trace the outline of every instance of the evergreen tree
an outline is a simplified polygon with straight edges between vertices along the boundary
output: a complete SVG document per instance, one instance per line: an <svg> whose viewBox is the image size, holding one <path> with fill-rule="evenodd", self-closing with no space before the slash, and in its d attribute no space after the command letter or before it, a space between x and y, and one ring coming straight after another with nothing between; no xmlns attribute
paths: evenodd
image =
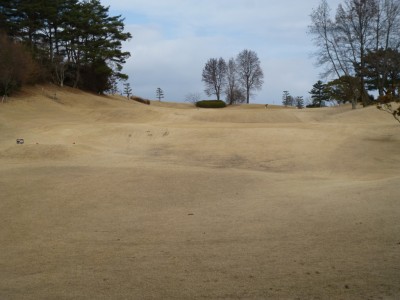
<svg viewBox="0 0 400 300"><path fill-rule="evenodd" d="M312 89L309 93L311 94L312 102L312 106L315 107L319 107L324 106L324 102L330 100L330 94L326 84L324 84L320 79L318 82L314 84Z"/></svg>
<svg viewBox="0 0 400 300"><path fill-rule="evenodd" d="M156 92L156 96L159 101L161 101L162 98L164 98L164 93L162 89L161 88L157 88Z"/></svg>
<svg viewBox="0 0 400 300"><path fill-rule="evenodd" d="M109 78L113 75L119 77L122 65L130 55L128 52L121 52L122 41L129 39L132 35L123 32L123 23L120 17L108 17L108 8L103 7L98 0L92 0L85 2L76 4L66 15L67 25L64 31L64 38L67 45L67 51L72 63L72 67L75 73L73 77L73 86L85 88L85 81L81 79L82 71L84 67L94 70L94 76L98 75L100 79L103 77ZM104 84L98 92L102 92L110 87Z"/></svg>
<svg viewBox="0 0 400 300"><path fill-rule="evenodd" d="M288 91L283 91L282 100L282 104L285 106L293 106L294 100L293 98Z"/></svg>
<svg viewBox="0 0 400 300"><path fill-rule="evenodd" d="M99 0L88 0L84 1L72 0L59 0L55 1L37 0L0 0L0 29L4 29L9 36L28 45L34 58L47 72L50 78L50 71L57 84L64 85L64 79L66 84L101 93L110 88L112 78L127 79L126 75L121 73L122 67L131 53L122 51L122 43L132 37L129 33L124 32L124 26L122 16L109 16L109 8L102 6Z"/></svg>
<svg viewBox="0 0 400 300"><path fill-rule="evenodd" d="M359 100L361 93L359 87L360 87L359 83L360 79L356 77L347 76L343 76L339 78L332 81L328 82L327 86L327 90L330 95L331 99L334 99L340 103L344 103L349 102L353 104L354 107Z"/></svg>
<svg viewBox="0 0 400 300"><path fill-rule="evenodd" d="M132 89L130 85L130 83L126 83L122 84L124 85L124 91L123 91L124 93L127 97L129 100L131 93L132 95Z"/></svg>
<svg viewBox="0 0 400 300"><path fill-rule="evenodd" d="M399 91L395 91L400 87L400 51L389 49L386 50L380 49L376 51L369 51L365 58L365 64L364 68L358 67L358 75L362 74L366 78L365 81L369 90L378 90L380 96L390 93L398 97L399 95Z"/></svg>
<svg viewBox="0 0 400 300"><path fill-rule="evenodd" d="M303 109L304 107L304 100L302 96L297 96L295 99L295 104L298 109Z"/></svg>

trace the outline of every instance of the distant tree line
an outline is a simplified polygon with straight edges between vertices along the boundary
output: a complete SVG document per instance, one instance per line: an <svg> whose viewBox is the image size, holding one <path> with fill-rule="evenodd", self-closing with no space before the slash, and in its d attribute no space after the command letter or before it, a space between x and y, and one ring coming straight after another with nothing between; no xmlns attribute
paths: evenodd
<svg viewBox="0 0 400 300"><path fill-rule="evenodd" d="M358 102L366 106L373 102L373 97L369 96L368 91L376 91L379 95L379 101L399 100L400 89L400 0L345 0L337 8L333 18L327 0L321 0L320 5L311 13L311 21L310 32L314 39L317 50L315 54L318 65L326 67L322 77L331 77L335 78L327 83L326 87L330 92L331 97L341 101L351 102L354 109Z"/></svg>
<svg viewBox="0 0 400 300"><path fill-rule="evenodd" d="M305 103L304 102L303 96L298 96L294 97L291 95L290 95L289 91L283 91L282 100L282 104L285 106L291 106L296 107L300 109L304 108Z"/></svg>
<svg viewBox="0 0 400 300"><path fill-rule="evenodd" d="M131 53L122 51L122 42L131 38L131 34L124 31L124 24L121 16L109 16L109 7L104 7L99 0L60 0L56 1L34 0L0 0L0 61L2 62L0 70L0 92L5 96L26 81L52 81L61 86L66 85L100 93L114 89L118 80L125 80L129 77L122 73L122 67ZM12 65L15 71L9 71Z"/></svg>
<svg viewBox="0 0 400 300"><path fill-rule="evenodd" d="M336 79L329 82L325 83L320 80L315 83L312 88L308 93L310 94L310 98L305 104L304 98L300 96L293 97L288 91L283 91L282 100L282 104L285 106L291 106L296 107L301 109L305 107L310 108L324 107L328 105L328 103L337 103L342 104L347 103L351 103L353 99L353 95L354 91L350 87L349 85L345 84L342 77L342 79Z"/></svg>
<svg viewBox="0 0 400 300"><path fill-rule="evenodd" d="M229 104L249 102L252 94L254 90L260 90L262 86L264 77L257 54L253 51L246 49L239 53L236 58L230 58L227 63L224 58L210 58L205 65L202 74L202 80L205 85L205 92L208 96L215 95L217 100L221 100L221 95L226 94L226 102Z"/></svg>

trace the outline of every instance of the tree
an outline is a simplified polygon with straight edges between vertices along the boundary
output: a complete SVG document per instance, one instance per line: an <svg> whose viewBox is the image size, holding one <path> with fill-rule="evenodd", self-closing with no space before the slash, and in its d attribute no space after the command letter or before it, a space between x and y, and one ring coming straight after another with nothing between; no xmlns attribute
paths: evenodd
<svg viewBox="0 0 400 300"><path fill-rule="evenodd" d="M196 92L194 93L190 93L186 94L185 99L184 101L187 102L194 104L199 101L200 101L201 97L201 94Z"/></svg>
<svg viewBox="0 0 400 300"><path fill-rule="evenodd" d="M158 87L156 91L156 97L157 97L160 102L163 97L164 99L164 93L162 89Z"/></svg>
<svg viewBox="0 0 400 300"><path fill-rule="evenodd" d="M365 65L365 56L369 47L372 47L374 39L373 32L373 22L377 12L377 5L376 0L346 0L344 7L339 5L336 17L336 25L341 33L346 39L346 48L347 58L350 60L354 68L357 64L363 69ZM364 74L359 74L360 82L360 99L365 107L368 103L369 99L365 87Z"/></svg>
<svg viewBox="0 0 400 300"><path fill-rule="evenodd" d="M108 15L108 8L102 6L98 0L91 0L80 3L80 1L68 11L65 16L67 22L63 31L67 54L71 59L72 68L75 72L72 86L85 88L85 81L81 81L82 69L86 66L97 71L95 75L110 77L113 76L121 77L120 72L123 64L130 55L130 53L121 51L122 46L122 42L127 40L132 36L128 33L124 33L123 21L120 16L112 17ZM100 90L95 92L102 92L110 87L105 86Z"/></svg>
<svg viewBox="0 0 400 300"><path fill-rule="evenodd" d="M320 80L314 84L312 89L309 93L311 94L312 102L312 106L315 107L320 107L324 106L324 101L329 101L331 96L328 89L326 84L325 84Z"/></svg>
<svg viewBox="0 0 400 300"><path fill-rule="evenodd" d="M109 89L111 85L111 78L127 79L126 75L121 73L122 66L131 53L122 51L122 42L131 38L130 33L124 32L124 26L122 16L110 16L108 7L102 6L99 0L59 0L55 1L35 0L20 0L16 1L0 0L0 25L13 40L20 41L29 48L32 55L46 73L45 78L53 78L56 83L61 85L65 84L101 93Z"/></svg>
<svg viewBox="0 0 400 300"><path fill-rule="evenodd" d="M304 100L302 96L297 96L295 99L295 104L298 109L303 109L304 107Z"/></svg>
<svg viewBox="0 0 400 300"><path fill-rule="evenodd" d="M18 88L24 83L28 82L34 74L36 70L36 66L29 52L19 43L10 41L8 37L4 34L0 34L0 92L2 96L2 102L4 102L5 98L11 94L14 90Z"/></svg>
<svg viewBox="0 0 400 300"><path fill-rule="evenodd" d="M240 83L238 79L238 73L237 66L236 62L234 58L230 58L227 67L227 85L225 93L226 93L227 97L227 103L230 105L237 103L242 103L246 101L245 91L244 91L243 87L240 86Z"/></svg>
<svg viewBox="0 0 400 300"><path fill-rule="evenodd" d="M236 59L237 71L239 77L239 81L241 85L245 91L246 95L246 102L249 103L252 90L259 90L262 88L264 75L260 65L260 61L256 53L253 51L246 49L239 53Z"/></svg>
<svg viewBox="0 0 400 300"><path fill-rule="evenodd" d="M386 50L380 49L376 51L369 51L365 58L365 63L364 68L359 67L358 72L363 74L366 79L366 83L369 90L378 90L379 96L383 96L389 93L394 95L392 96L399 96L398 90L400 83L400 51L389 49Z"/></svg>
<svg viewBox="0 0 400 300"><path fill-rule="evenodd" d="M327 83L327 89L329 93L331 98L339 102L339 103L343 103L350 102L353 106L357 103L357 99L359 99L361 93L359 89L360 85L359 82L361 80L357 77L347 76L343 76L339 78L331 81Z"/></svg>
<svg viewBox="0 0 400 300"><path fill-rule="evenodd" d="M206 88L205 87L205 92L208 96L215 95L219 101L222 93L226 84L226 78L227 66L225 61L222 57L218 59L214 58L209 59L205 66L203 70L202 76L202 80L205 84Z"/></svg>
<svg viewBox="0 0 400 300"><path fill-rule="evenodd" d="M124 92L123 90L124 93L127 97L129 100L131 93L132 95L132 89L129 82L123 84L124 88Z"/></svg>
<svg viewBox="0 0 400 300"><path fill-rule="evenodd" d="M282 100L282 104L285 106L293 106L294 100L293 98L288 91L283 91Z"/></svg>
<svg viewBox="0 0 400 300"><path fill-rule="evenodd" d="M118 79L115 77L111 77L110 80L110 87L109 92L113 95L118 94Z"/></svg>
<svg viewBox="0 0 400 300"><path fill-rule="evenodd" d="M366 64L366 57L369 50L377 50L382 47L385 50L389 48L399 49L400 45L398 32L400 24L400 2L397 0L345 0L343 5L339 4L334 20L330 15L330 8L326 0L322 0L317 9L313 10L311 16L312 24L309 31L313 35L315 44L318 49L316 53L317 60L317 64L326 67L324 75L326 76L334 74L337 78L346 77L344 78L358 77L359 80L347 83L350 84L356 83L360 86L352 86L351 89L358 90L359 98L351 101L355 109L357 101L361 100L364 106L368 104L369 97L366 91L366 85L364 73L358 73L356 69L364 69Z"/></svg>

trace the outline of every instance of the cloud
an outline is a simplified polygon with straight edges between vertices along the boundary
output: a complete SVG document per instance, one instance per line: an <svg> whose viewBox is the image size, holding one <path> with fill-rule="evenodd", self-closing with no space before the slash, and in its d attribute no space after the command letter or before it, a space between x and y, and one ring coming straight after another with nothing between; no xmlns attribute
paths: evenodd
<svg viewBox="0 0 400 300"><path fill-rule="evenodd" d="M254 97L253 102L271 103L281 99L282 90L288 90L294 95L307 96L307 92L318 79L318 73L309 57L313 49L311 37L307 35L307 27L310 23L309 16L313 7L318 6L319 0L302 1L294 0L204 0L200 1L190 0L166 0L162 1L126 0L102 0L103 5L110 5L110 14L121 14L125 18L126 30L132 33L134 39L124 44L124 49L131 52L132 56L124 67L124 71L128 74L135 93L147 98L154 98L157 86L163 88L167 101L183 101L185 95L191 92L202 92L204 87L201 81L202 70L207 60L212 57L223 57L227 59L236 55L244 49L251 49L259 55L265 76L264 88ZM332 7L340 0L332 0Z"/></svg>

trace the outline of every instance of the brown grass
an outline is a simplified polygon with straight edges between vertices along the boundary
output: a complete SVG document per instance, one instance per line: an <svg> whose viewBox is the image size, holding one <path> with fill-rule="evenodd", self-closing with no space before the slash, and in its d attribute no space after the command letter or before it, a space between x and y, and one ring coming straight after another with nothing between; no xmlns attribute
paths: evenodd
<svg viewBox="0 0 400 300"><path fill-rule="evenodd" d="M398 124L374 107L352 111L349 106L318 109L267 109L262 105L241 106L218 110L203 110L184 104L161 103L148 106L120 97L101 97L69 89L57 89L58 101L47 98L40 86L26 90L0 108L0 299L381 299L395 299L400 297L399 267L400 263L400 206L399 197L400 137ZM16 145L16 138L25 138L25 145Z"/></svg>

